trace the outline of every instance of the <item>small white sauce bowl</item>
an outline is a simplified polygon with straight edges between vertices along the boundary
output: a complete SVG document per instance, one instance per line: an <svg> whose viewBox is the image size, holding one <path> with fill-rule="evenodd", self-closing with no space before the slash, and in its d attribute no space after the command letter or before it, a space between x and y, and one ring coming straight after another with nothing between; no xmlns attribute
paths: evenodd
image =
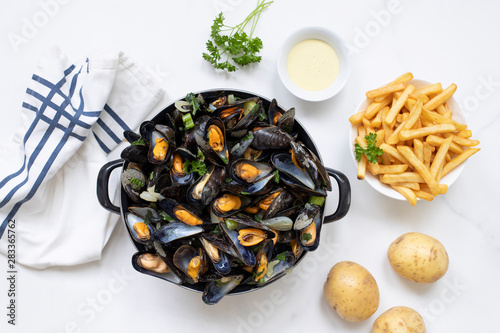
<svg viewBox="0 0 500 333"><path fill-rule="evenodd" d="M298 30L293 33L287 38L278 52L277 61L277 67L279 76L282 82L290 92L299 98L309 101L322 101L330 98L336 95L344 86L350 73L350 62L346 46L339 36L327 29L320 27L307 27ZM288 55L294 46L303 41L309 39L315 39L320 40L330 45L337 54L339 61L339 69L337 77L332 84L325 89L318 91L311 91L305 90L297 86L291 79L288 73L287 66Z"/></svg>
<svg viewBox="0 0 500 333"><path fill-rule="evenodd" d="M394 199L406 201L406 199L399 193L386 184L380 182L379 178L372 175L367 169L364 180L367 181L372 188L386 196ZM442 178L439 183L441 184L445 184L449 187L456 181L463 170L467 161L466 160ZM459 105L452 96L447 102L449 109L453 112L452 119L460 123L465 124L465 116ZM351 126L349 141L351 156L357 169L358 163L355 157L354 150L354 141L357 136L357 130L358 126ZM418 79L413 79L407 83L414 85L417 90L436 82L430 82ZM365 97L361 102L356 110L353 114L366 110L366 108L369 104L369 102Z"/></svg>

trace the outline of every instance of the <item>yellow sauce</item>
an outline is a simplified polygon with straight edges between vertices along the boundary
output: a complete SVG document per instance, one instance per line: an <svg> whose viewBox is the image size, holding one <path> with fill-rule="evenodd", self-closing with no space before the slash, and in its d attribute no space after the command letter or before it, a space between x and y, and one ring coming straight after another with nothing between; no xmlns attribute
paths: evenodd
<svg viewBox="0 0 500 333"><path fill-rule="evenodd" d="M310 91L317 91L324 90L334 82L338 74L339 68L339 62L337 54L331 46L321 40L313 39L309 39L301 42L294 46L288 55L287 64L287 69L291 79L299 88Z"/></svg>

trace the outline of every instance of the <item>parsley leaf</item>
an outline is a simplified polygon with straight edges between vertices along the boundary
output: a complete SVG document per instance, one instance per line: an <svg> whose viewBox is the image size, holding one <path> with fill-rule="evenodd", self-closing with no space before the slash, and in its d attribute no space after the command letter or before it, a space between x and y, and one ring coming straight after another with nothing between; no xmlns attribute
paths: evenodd
<svg viewBox="0 0 500 333"><path fill-rule="evenodd" d="M202 150L198 149L197 159L193 160L192 161L188 160L185 161L183 166L184 170L185 173L195 172L202 176L207 172L207 168L205 162L204 164L205 157L201 151ZM189 170L189 167L191 167L191 170Z"/></svg>
<svg viewBox="0 0 500 333"><path fill-rule="evenodd" d="M198 100L195 95L191 92L186 95L185 100L190 103L193 109L193 115L196 115L196 113L201 107L201 106Z"/></svg>
<svg viewBox="0 0 500 333"><path fill-rule="evenodd" d="M301 235L301 239L305 242L307 242L312 239L312 235L309 233L304 233Z"/></svg>
<svg viewBox="0 0 500 333"><path fill-rule="evenodd" d="M258 2L256 8L239 24L233 27L224 24L225 17L222 12L215 18L211 27L210 39L206 42L206 47L207 51L202 54L203 59L209 62L217 69L233 72L238 69L236 65L241 66L245 66L254 63L259 63L263 57L257 55L263 47L262 39L256 37L252 37L256 26L262 12L266 8L271 5L273 1L266 2L263 0ZM244 30L249 23L252 23L249 35Z"/></svg>
<svg viewBox="0 0 500 333"><path fill-rule="evenodd" d="M375 163L378 161L378 157L383 154L383 150L376 145L377 134L372 132L365 136L367 144L367 148L365 149L361 147L357 142L355 145L355 149L356 161L360 161L363 154L365 155L370 163Z"/></svg>

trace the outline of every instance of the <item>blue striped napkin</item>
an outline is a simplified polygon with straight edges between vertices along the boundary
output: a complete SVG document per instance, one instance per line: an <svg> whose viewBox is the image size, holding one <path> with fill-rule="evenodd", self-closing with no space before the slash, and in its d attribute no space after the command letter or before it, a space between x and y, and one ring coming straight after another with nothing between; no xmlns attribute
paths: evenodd
<svg viewBox="0 0 500 333"><path fill-rule="evenodd" d="M55 47L41 61L31 79L21 111L22 126L16 133L12 142L1 143L0 152L0 235L2 239L9 221L15 219L19 252L18 261L27 265L40 268L56 265L71 265L98 259L102 250L117 220L99 206L95 193L96 176L100 168L107 160L107 156L123 139L124 130L135 129L161 99L164 92L154 79L122 53L117 53L90 58L79 64L73 63ZM2 246L0 252L6 253Z"/></svg>

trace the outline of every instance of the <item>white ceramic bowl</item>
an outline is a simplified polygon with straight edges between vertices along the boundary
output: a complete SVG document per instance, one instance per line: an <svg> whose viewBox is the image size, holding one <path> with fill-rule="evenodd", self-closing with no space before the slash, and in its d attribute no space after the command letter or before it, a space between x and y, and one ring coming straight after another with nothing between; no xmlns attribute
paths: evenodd
<svg viewBox="0 0 500 333"><path fill-rule="evenodd" d="M278 52L277 63L279 77L287 89L296 96L304 100L311 101L322 101L330 98L337 94L342 89L346 82L350 73L350 63L346 46L339 36L327 29L320 27L307 27L298 30L293 33L287 38ZM320 91L310 91L300 88L293 82L288 73L287 66L288 55L294 46L303 41L310 39L316 39L325 42L331 46L337 54L339 61L339 71L337 76L333 83L325 89Z"/></svg>
<svg viewBox="0 0 500 333"><path fill-rule="evenodd" d="M400 200L406 200L401 194L394 190L389 186L380 182L378 178L367 171L364 180L377 191L389 197ZM453 113L452 119L460 123L465 123L465 115L456 100L452 97L447 102L449 108ZM441 179L440 184L444 184L451 186L459 176L465 166L467 160ZM351 155L357 169L357 160L355 159L354 148L354 141L357 135L357 126L352 126L349 140ZM417 79L413 79L408 83L414 85L418 89L431 84L431 82ZM369 103L365 97L361 102L355 112L357 113L365 110Z"/></svg>

